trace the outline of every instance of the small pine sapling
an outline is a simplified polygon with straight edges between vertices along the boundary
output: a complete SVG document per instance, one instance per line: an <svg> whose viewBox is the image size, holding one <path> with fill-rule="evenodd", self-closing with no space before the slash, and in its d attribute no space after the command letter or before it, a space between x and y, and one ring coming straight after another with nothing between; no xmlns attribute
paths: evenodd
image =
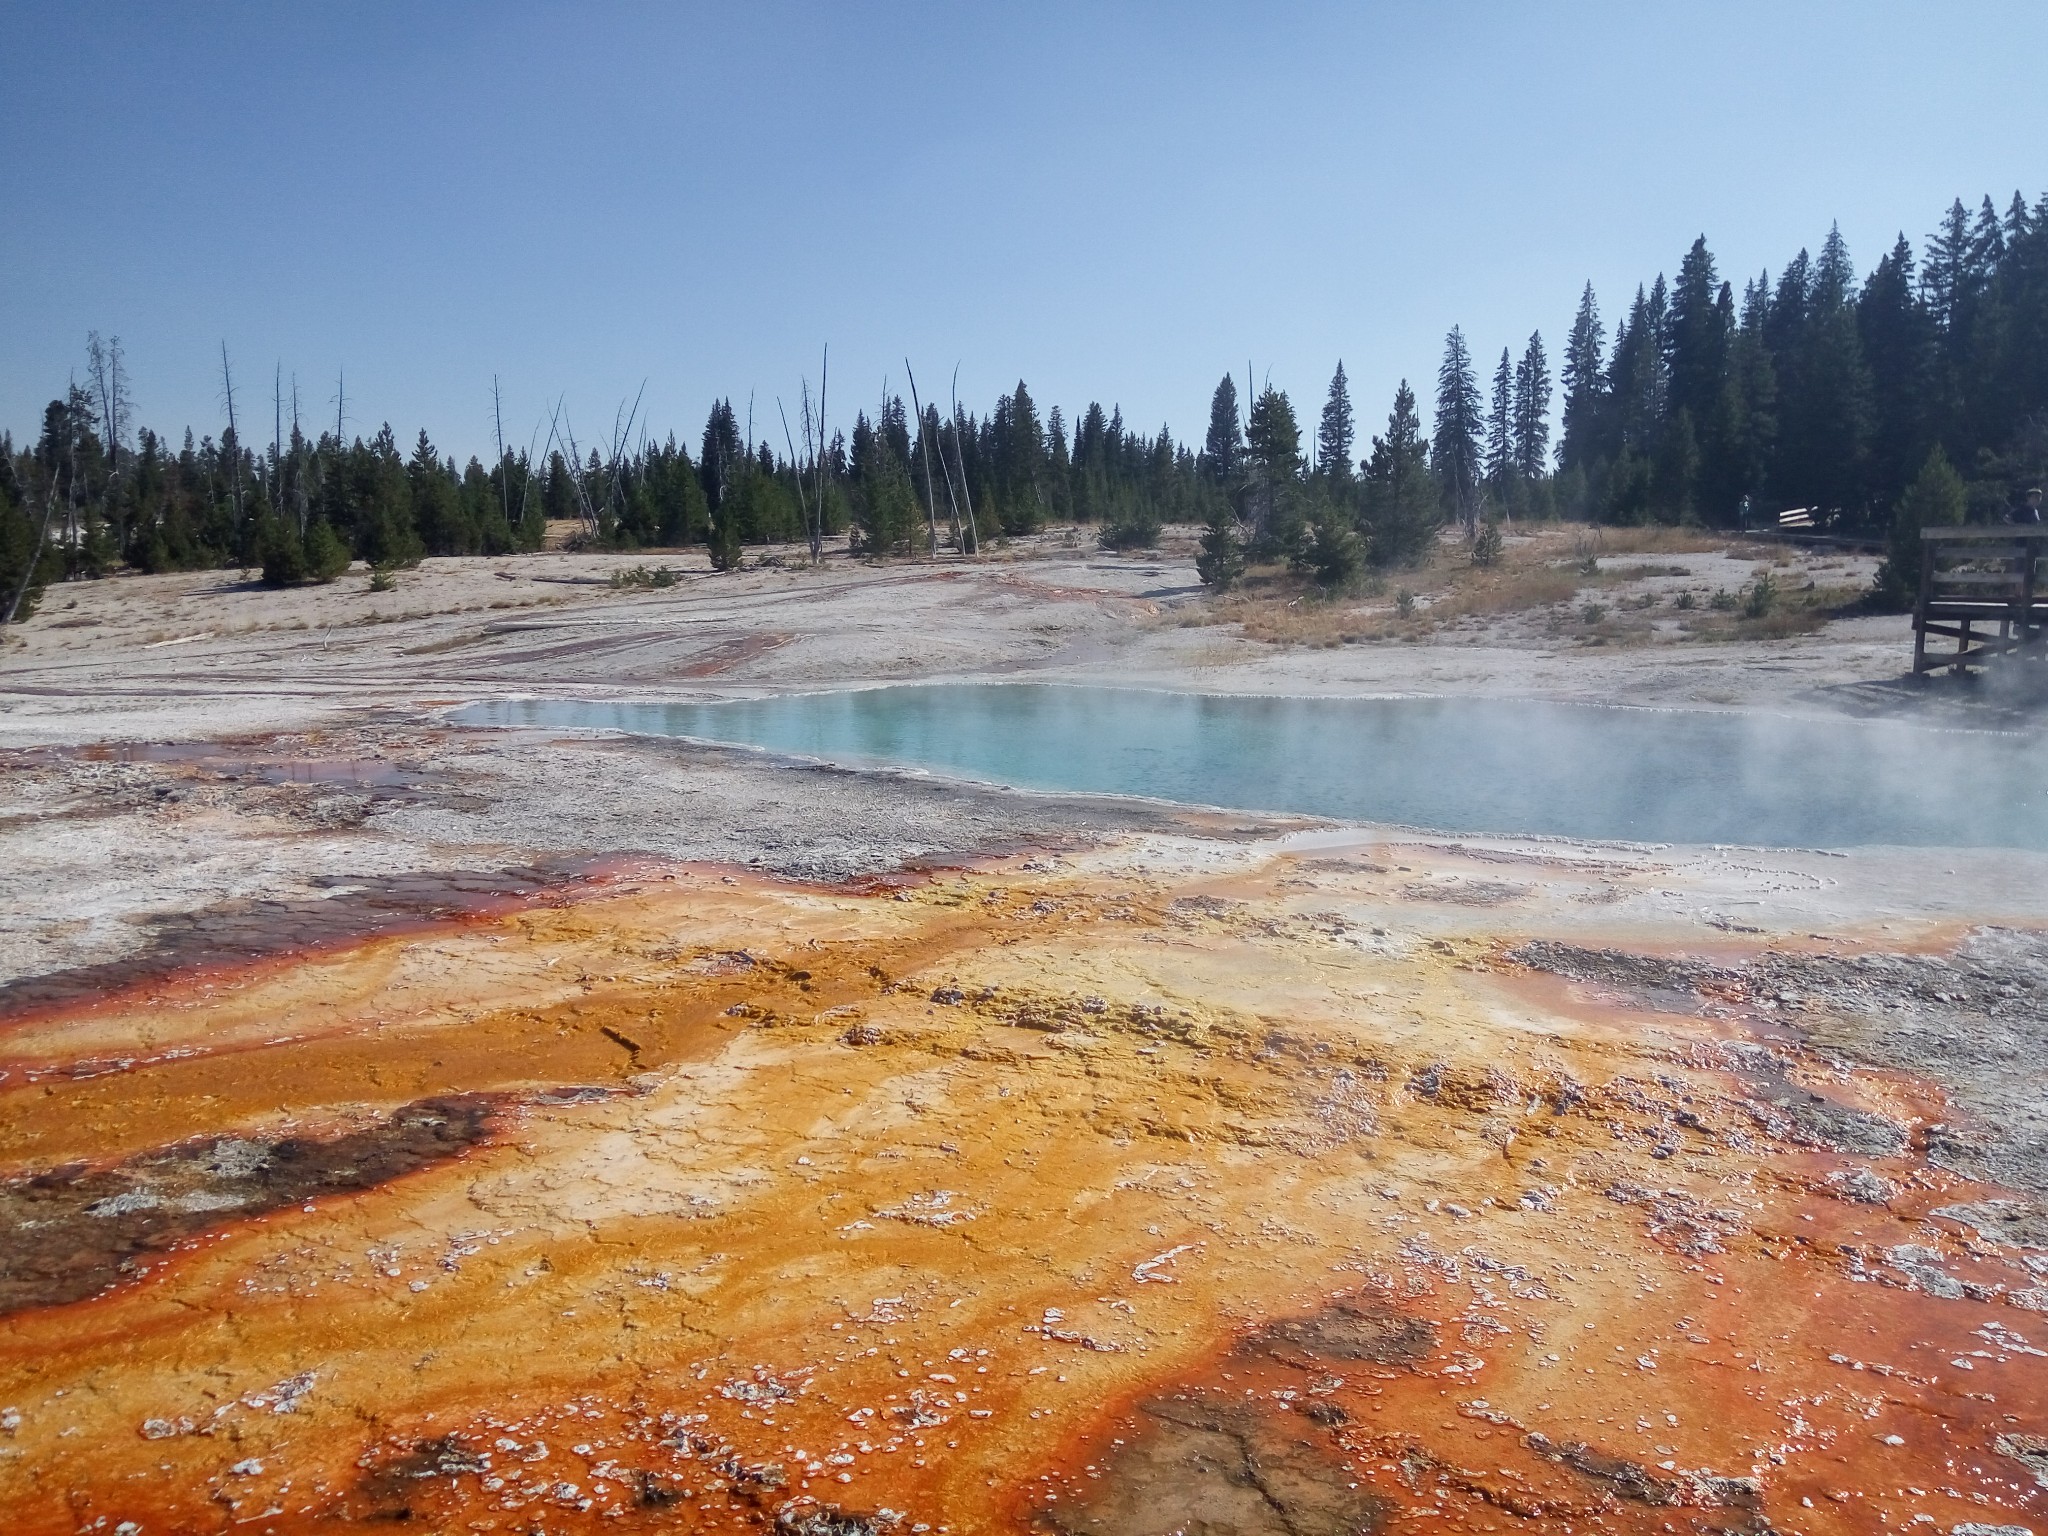
<svg viewBox="0 0 2048 1536"><path fill-rule="evenodd" d="M1489 518L1483 524L1471 550L1471 558L1474 565L1485 567L1490 567L1498 562L1504 550L1504 539L1499 521Z"/></svg>

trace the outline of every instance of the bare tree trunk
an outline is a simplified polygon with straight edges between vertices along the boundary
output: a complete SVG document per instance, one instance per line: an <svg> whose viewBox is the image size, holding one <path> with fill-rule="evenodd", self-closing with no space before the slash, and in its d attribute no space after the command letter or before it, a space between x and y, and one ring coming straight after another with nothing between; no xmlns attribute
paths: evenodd
<svg viewBox="0 0 2048 1536"><path fill-rule="evenodd" d="M919 445L924 463L924 476L926 481L929 536L928 552L929 558L936 558L938 547L936 520L935 497L930 469L929 426L923 416L913 372L906 356L906 370L913 396L913 405L919 416Z"/></svg>
<svg viewBox="0 0 2048 1536"><path fill-rule="evenodd" d="M115 336L104 341L95 330L88 336L88 359L95 392L99 397L101 416L111 472L118 474L122 434L121 423L128 403L122 361L120 338Z"/></svg>
<svg viewBox="0 0 2048 1536"><path fill-rule="evenodd" d="M498 454L498 470L501 486L501 509L506 521L509 536L511 521L509 502L509 471L506 465L502 426L501 397L498 376L493 374L493 387L494 429Z"/></svg>
<svg viewBox="0 0 2048 1536"><path fill-rule="evenodd" d="M118 446L114 436L116 411L114 403L108 352L96 330L88 335L88 364L95 391L100 400L102 424L106 431L111 466L118 469Z"/></svg>
<svg viewBox="0 0 2048 1536"><path fill-rule="evenodd" d="M519 513L519 522L523 527L534 480L535 445L538 438L538 422L534 431L530 436L528 453L522 461L522 495Z"/></svg>
<svg viewBox="0 0 2048 1536"><path fill-rule="evenodd" d="M802 382L801 405L801 425L806 437L806 463L798 478L801 485L801 475L815 472L821 448L814 441L814 420L807 379ZM816 509L815 515L806 512L805 531L810 560L814 568L819 562L823 509L822 498L812 502Z"/></svg>
<svg viewBox="0 0 2048 1536"><path fill-rule="evenodd" d="M127 393L121 339L116 335L109 339L107 346L110 383L108 437L111 465L118 472L120 450L123 439L123 423L127 416L130 403Z"/></svg>
<svg viewBox="0 0 2048 1536"><path fill-rule="evenodd" d="M623 512L623 501L620 495L621 469L626 446L630 440L633 426L643 399L646 380L644 378L630 412L626 414L623 430L619 428L616 414L610 462L607 468L606 512Z"/></svg>
<svg viewBox="0 0 2048 1536"><path fill-rule="evenodd" d="M777 396L778 413L784 426L786 444L791 456L791 465L799 496L800 510L808 537L810 526L810 515L804 489L804 468L796 458L793 441L782 402Z"/></svg>
<svg viewBox="0 0 2048 1536"><path fill-rule="evenodd" d="M240 467L241 441L237 424L231 375L227 350L223 341L221 347L226 408L229 416L229 432L234 437L233 453L230 465L232 499L235 507L236 527L238 538L242 530L243 516Z"/></svg>
<svg viewBox="0 0 2048 1536"><path fill-rule="evenodd" d="M292 392L294 421L292 490L296 522L299 534L303 538L307 531L309 520L309 499L306 481L305 442L300 423L299 392L295 373Z"/></svg>
<svg viewBox="0 0 2048 1536"><path fill-rule="evenodd" d="M968 552L962 540L962 531L959 504L954 492L952 470L946 459L942 438L940 444L940 463L942 474L948 489L950 522L952 539L955 549L964 556ZM957 364L953 382L953 392L957 399Z"/></svg>
<svg viewBox="0 0 2048 1536"><path fill-rule="evenodd" d="M562 419L562 430L569 452L565 459L572 487L576 494L580 516L591 536L595 537L600 530L598 517L589 495L585 480L580 451L573 434L573 427L564 415Z"/></svg>
<svg viewBox="0 0 2048 1536"><path fill-rule="evenodd" d="M814 563L822 563L823 524L826 504L825 495L828 471L825 407L829 370L829 342L824 347L821 362L821 380L817 426L818 441L817 472L817 502L819 510L819 524L812 545Z"/></svg>
<svg viewBox="0 0 2048 1536"><path fill-rule="evenodd" d="M46 542L53 508L53 486L46 484L44 488L44 502L43 513L36 540L29 551L24 571L11 600L4 620L0 620L0 626L13 624L32 580Z"/></svg>
<svg viewBox="0 0 2048 1536"><path fill-rule="evenodd" d="M273 512L282 512L281 486L282 466L282 391L281 360L274 367L274 432L271 459L270 496Z"/></svg>
<svg viewBox="0 0 2048 1536"><path fill-rule="evenodd" d="M977 526L964 464L964 439L966 423L957 400L957 364L953 375L952 403L955 428L955 453L960 473L961 493L966 506L969 539L977 559L981 552Z"/></svg>
<svg viewBox="0 0 2048 1536"><path fill-rule="evenodd" d="M66 461L68 468L65 496L66 515L65 526L65 545L67 552L67 561L74 569L81 538L78 510L80 499L80 479L77 454L78 426L67 411Z"/></svg>

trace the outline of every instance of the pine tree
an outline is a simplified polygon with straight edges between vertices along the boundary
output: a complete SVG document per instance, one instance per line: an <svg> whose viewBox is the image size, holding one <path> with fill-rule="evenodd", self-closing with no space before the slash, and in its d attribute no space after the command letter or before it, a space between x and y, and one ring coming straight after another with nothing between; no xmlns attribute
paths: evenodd
<svg viewBox="0 0 2048 1536"><path fill-rule="evenodd" d="M1214 485L1223 486L1230 484L1240 472L1243 452L1243 438L1239 415L1239 403L1233 377L1226 373L1214 391L1202 459L1203 470Z"/></svg>
<svg viewBox="0 0 2048 1536"><path fill-rule="evenodd" d="M452 476L422 428L407 470L413 521L426 552L438 555L477 553L474 531L462 516Z"/></svg>
<svg viewBox="0 0 2048 1536"><path fill-rule="evenodd" d="M1430 462L1440 483L1448 511L1465 525L1468 534L1476 534L1482 469L1480 447L1482 429L1480 391L1475 379L1470 354L1460 328L1454 326L1448 335L1437 382L1436 415Z"/></svg>
<svg viewBox="0 0 2048 1536"><path fill-rule="evenodd" d="M330 524L324 518L311 523L304 540L306 577L314 582L323 584L331 582L347 570L350 563L349 552Z"/></svg>
<svg viewBox="0 0 2048 1536"><path fill-rule="evenodd" d="M355 548L371 565L391 570L417 565L426 553L411 515L409 477L390 425L385 422L370 443L351 455L350 471L355 483L348 491L356 512Z"/></svg>
<svg viewBox="0 0 2048 1536"><path fill-rule="evenodd" d="M1869 371L1872 433L1869 495L1879 507L1893 507L1928 454L1930 431L1938 422L1934 323L1917 295L1912 248L1901 231L1892 249L1873 269L1856 304L1857 330Z"/></svg>
<svg viewBox="0 0 2048 1536"><path fill-rule="evenodd" d="M1057 520L1071 520L1075 515L1072 463L1067 442L1063 414L1056 405L1048 412L1045 434L1045 466L1048 506L1052 517Z"/></svg>
<svg viewBox="0 0 2048 1536"><path fill-rule="evenodd" d="M1545 351L1540 333L1532 333L1515 374L1513 413L1513 451L1516 467L1525 481L1536 482L1544 476L1548 458L1550 397L1552 384Z"/></svg>
<svg viewBox="0 0 2048 1536"><path fill-rule="evenodd" d="M2032 217L2023 195L2016 189L2004 217L2003 232L2006 251L2008 255L2027 240L2032 228ZM118 336L114 342L118 348Z"/></svg>
<svg viewBox="0 0 2048 1536"><path fill-rule="evenodd" d="M737 418L728 398L713 402L703 431L697 465L711 530L715 534L722 527L725 501L737 479L745 454Z"/></svg>
<svg viewBox="0 0 2048 1536"><path fill-rule="evenodd" d="M1297 489L1302 470L1300 427L1287 395L1268 384L1250 412L1246 437L1245 465L1248 476L1247 497L1253 553L1262 559L1295 554L1303 531Z"/></svg>
<svg viewBox="0 0 2048 1536"><path fill-rule="evenodd" d="M1856 277L1846 244L1837 223L1831 225L1830 233L1824 242L1819 260L1815 263L1810 305L1814 313L1830 312L1850 300ZM1996 216L1991 214L1990 223L1995 236L1997 228ZM1989 215L1990 205L1988 197L1985 201L1985 210Z"/></svg>
<svg viewBox="0 0 2048 1536"><path fill-rule="evenodd" d="M1201 540L1196 562L1198 578L1207 586L1218 591L1227 590L1243 577L1245 559L1235 520L1221 499L1214 503Z"/></svg>
<svg viewBox="0 0 2048 1536"><path fill-rule="evenodd" d="M1091 402L1076 424L1072 457L1073 500L1075 516L1084 521L1099 519L1106 511L1112 467L1112 451L1109 419L1097 402ZM999 400L993 423L997 440L1003 440L1008 402Z"/></svg>
<svg viewBox="0 0 2048 1536"><path fill-rule="evenodd" d="M1592 284L1586 283L1566 346L1562 377L1564 399L1559 459L1561 468L1590 469L1597 455L1605 395L1606 365L1604 353L1605 333Z"/></svg>
<svg viewBox="0 0 2048 1536"><path fill-rule="evenodd" d="M1849 293L1854 276L1845 241L1832 229L1805 293L1803 319L1787 350L1779 441L1772 476L1773 490L1790 505L1813 505L1829 515L1859 516L1863 501L1865 462L1870 430L1870 383Z"/></svg>
<svg viewBox="0 0 2048 1536"><path fill-rule="evenodd" d="M1752 500L1762 487L1775 438L1775 373L1762 333L1770 286L1767 275L1747 282L1739 319L1735 313L1732 291L1725 294L1726 327L1729 338L1719 391L1700 427L1700 469L1695 507L1704 522L1729 527L1742 522L1745 499Z"/></svg>
<svg viewBox="0 0 2048 1536"><path fill-rule="evenodd" d="M1415 396L1404 379L1397 391L1386 434L1373 439L1364 477L1364 500L1369 557L1376 566L1411 565L1426 556L1441 520L1440 498L1422 438Z"/></svg>
<svg viewBox="0 0 2048 1536"><path fill-rule="evenodd" d="M1784 357L1794 349L1809 317L1812 287L1812 261L1803 247L1782 272L1765 311L1764 338L1774 357Z"/></svg>
<svg viewBox="0 0 2048 1536"><path fill-rule="evenodd" d="M1036 531L1047 511L1045 496L1045 434L1037 410L1024 381L1020 379L1013 394L998 407L1002 429L996 444L995 465L1000 521L1004 532L1015 537ZM1101 508L1095 508L1090 515L1101 516Z"/></svg>
<svg viewBox="0 0 2048 1536"><path fill-rule="evenodd" d="M47 537L52 508L51 487L44 480L39 497L25 481L34 473L37 460L25 454L23 468L18 470L12 436L0 433L0 624L19 621L32 615L49 581L58 575L62 563Z"/></svg>
<svg viewBox="0 0 2048 1536"><path fill-rule="evenodd" d="M1300 562L1311 574L1317 585L1327 592L1339 591L1351 586L1365 565L1366 548L1344 510L1330 496L1318 494L1314 498L1307 520L1308 534Z"/></svg>
<svg viewBox="0 0 2048 1536"><path fill-rule="evenodd" d="M1967 489L1940 446L1936 445L1897 505L1888 534L1887 557L1876 575L1872 596L1891 607L1904 607L1917 597L1922 559L1920 534L1923 528L1961 525L1967 513Z"/></svg>
<svg viewBox="0 0 2048 1536"><path fill-rule="evenodd" d="M2004 231L1990 197L1986 194L1981 203L1969 235L1967 275L1970 288L1981 288L1989 283L2005 253Z"/></svg>
<svg viewBox="0 0 2048 1536"><path fill-rule="evenodd" d="M870 422L863 411L857 415L854 427L851 472L854 483L854 515L861 551L873 557L887 557L910 549L921 519L907 467L907 432L901 450L891 424L901 425L901 401L884 398L879 425Z"/></svg>
<svg viewBox="0 0 2048 1536"><path fill-rule="evenodd" d="M1680 409L1690 410L1695 421L1706 419L1715 405L1726 364L1727 316L1720 304L1723 290L1703 235L1696 239L1680 266L1679 277L1673 289L1664 352L1668 386L1667 410L1674 416Z"/></svg>
<svg viewBox="0 0 2048 1536"><path fill-rule="evenodd" d="M1485 447L1485 478L1495 498L1505 498L1509 480L1515 468L1514 439L1514 367L1509 349L1504 347L1493 377Z"/></svg>
<svg viewBox="0 0 2048 1536"><path fill-rule="evenodd" d="M1639 287L1627 318L1618 329L1608 371L1607 392L1610 398L1609 444L1616 455L1624 448L1640 456L1654 451L1663 418L1666 393L1661 339L1661 305L1655 296Z"/></svg>
<svg viewBox="0 0 2048 1536"><path fill-rule="evenodd" d="M1652 475L1652 504L1661 521L1673 524L1689 523L1694 517L1696 488L1700 470L1700 451L1690 409L1680 405L1662 431Z"/></svg>
<svg viewBox="0 0 2048 1536"><path fill-rule="evenodd" d="M1954 322L1965 296L1970 262L1970 243L1967 211L1958 197L1944 216L1940 228L1928 239L1921 280L1923 294L1937 326L1945 330Z"/></svg>
<svg viewBox="0 0 2048 1536"><path fill-rule="evenodd" d="M1317 470L1327 479L1347 484L1353 477L1352 457L1355 440L1355 420L1344 368L1340 358L1331 380L1318 431L1317 446Z"/></svg>

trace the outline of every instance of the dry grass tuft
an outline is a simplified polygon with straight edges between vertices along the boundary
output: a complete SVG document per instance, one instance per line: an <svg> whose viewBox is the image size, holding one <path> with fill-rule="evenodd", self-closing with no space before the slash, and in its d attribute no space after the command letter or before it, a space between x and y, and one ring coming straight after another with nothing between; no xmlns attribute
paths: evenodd
<svg viewBox="0 0 2048 1536"><path fill-rule="evenodd" d="M1615 556L1720 554L1761 567L1786 564L1782 550L1689 529L1552 527L1515 533L1492 565L1475 564L1462 540L1446 537L1420 567L1376 574L1360 590L1325 595L1302 577L1279 566L1256 569L1236 590L1179 613L1173 621L1182 627L1235 623L1245 638L1274 646L1316 648L1385 640L1418 640L1467 621L1529 616L1554 640L1606 645L1785 638L1815 631L1857 604L1861 588L1833 585L1780 590L1765 614L1746 613L1740 592L1717 595L1704 588L1691 589L1682 601L1669 590L1629 590L1648 580L1686 576L1690 567L1650 559L1617 564Z"/></svg>
<svg viewBox="0 0 2048 1536"><path fill-rule="evenodd" d="M1568 539L1571 554L1577 558L1645 554L1684 554L1726 551L1736 558L1763 558L1763 550L1746 542L1736 543L1726 534L1717 535L1702 530L1660 526L1636 527L1576 527L1567 534L1547 530L1537 538Z"/></svg>

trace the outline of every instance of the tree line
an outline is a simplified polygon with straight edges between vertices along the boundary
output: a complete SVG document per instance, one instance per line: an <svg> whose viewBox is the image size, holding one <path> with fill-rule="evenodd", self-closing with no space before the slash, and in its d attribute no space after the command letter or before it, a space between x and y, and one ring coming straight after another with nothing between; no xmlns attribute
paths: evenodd
<svg viewBox="0 0 2048 1536"><path fill-rule="evenodd" d="M1970 515L1995 521L2048 465L2048 194L2032 206L2016 192L2002 216L1987 196L1973 214L1956 199L1917 257L1903 233L1860 282L1839 229L1831 229L1815 258L1803 249L1774 276L1767 270L1744 281L1739 301L1702 238L1685 254L1675 281L1638 289L1609 346L1592 288L1583 294L1565 351L1559 505L1614 521L1690 521L1732 527L1744 516L1807 507L1820 525L1860 534L1886 531L1910 488L1936 453L1964 478Z"/></svg>
<svg viewBox="0 0 2048 1536"><path fill-rule="evenodd" d="M1899 598L1917 566L1918 529L1931 522L1995 521L2015 513L2024 491L2048 478L2048 193L2030 207L2017 192L2002 215L1987 196L1973 214L1956 199L1918 257L1903 233L1860 282L1837 227L1819 249L1744 281L1740 300L1701 236L1679 262L1677 279L1640 286L1610 339L1593 286L1585 286L1560 362L1561 421L1552 453L1550 360L1540 332L1501 353L1486 389L1462 329L1450 330L1435 382L1433 423L1426 442L1406 380L1367 456L1353 462L1354 415L1341 362L1330 382L1311 457L1286 394L1265 387L1240 434L1234 380L1217 385L1201 467L1227 492L1228 515L1211 517L1200 566L1211 585L1228 586L1250 561L1283 559L1334 585L1368 566L1413 562L1449 520L1480 542L1487 522L1556 516L1610 524L1687 524L1729 529L1773 523L1781 511L1803 508L1816 528L1891 542L1879 594Z"/></svg>
<svg viewBox="0 0 2048 1536"><path fill-rule="evenodd" d="M1051 522L1092 522L1110 545L1149 546L1167 522L1200 520L1213 489L1197 472L1196 454L1163 428L1151 436L1129 428L1119 409L1090 404L1070 430L1057 406L1043 416L1022 381L982 418L956 407L948 419L930 402L913 411L891 391L828 438L805 393L805 449L777 453L725 399L714 402L694 447L675 438L629 442L630 416L603 444L580 445L557 410L545 449L499 447L494 462L459 465L420 432L408 451L387 423L366 439L333 427L312 435L279 393L271 442L251 444L224 366L230 420L217 437L186 432L176 448L148 428L131 429L120 342L89 339L89 376L46 407L39 437L25 448L0 435L0 601L27 613L48 581L100 577L115 570L260 569L270 585L330 580L356 559L391 570L433 555L497 555L538 549L550 522L577 523L576 544L623 551L703 544L719 569L736 566L746 546L847 538L854 553L889 558L1028 534Z"/></svg>
<svg viewBox="0 0 2048 1536"><path fill-rule="evenodd" d="M632 437L638 403L602 444L580 445L557 409L545 444L459 465L420 432L408 451L387 424L368 438L347 435L340 390L334 427L310 434L276 382L269 443L253 441L222 354L226 427L177 445L134 423L120 341L88 338L86 379L49 404L33 445L0 435L0 600L14 618L49 580L208 567L259 569L272 584L331 579L353 559L395 568L431 555L502 554L538 548L549 521L573 519L588 546L626 550L703 543L719 568L736 565L745 546L836 539L873 558L974 548L1057 522L1091 523L1110 547L1149 546L1167 522L1202 524L1202 577L1226 587L1252 562L1288 562L1326 585L1424 557L1447 521L1478 539L1489 521L1553 518L1733 527L1801 506L1825 529L1905 538L1927 520L1996 519L2048 471L2048 193L2031 207L2016 193L2002 215L1987 196L1973 214L1958 198L1917 254L1903 234L1860 281L1838 228L1819 247L1743 281L1739 298L1701 236L1667 278L1638 287L1610 338L1597 294L1584 288L1555 379L1541 333L1502 352L1486 386L1461 328L1448 333L1428 431L1406 380L1361 454L1348 380L1339 362L1310 441L1285 390L1222 377L1200 446L1132 429L1118 408L1043 412L1021 381L983 416L890 392L830 437L806 383L799 409L802 447L784 415L782 453L725 399L715 402L695 443Z"/></svg>

